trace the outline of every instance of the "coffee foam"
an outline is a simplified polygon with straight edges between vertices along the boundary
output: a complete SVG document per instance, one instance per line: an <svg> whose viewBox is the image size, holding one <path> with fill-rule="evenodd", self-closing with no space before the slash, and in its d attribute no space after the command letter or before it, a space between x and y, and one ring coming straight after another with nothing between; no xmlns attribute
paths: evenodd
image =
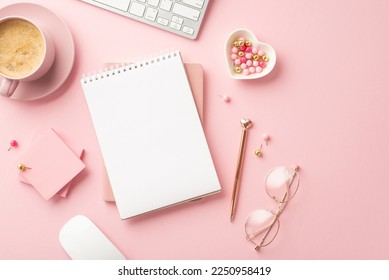
<svg viewBox="0 0 389 280"><path fill-rule="evenodd" d="M0 73L10 77L23 77L35 71L42 62L45 55L45 46L43 37L39 30L31 23L20 19L11 19L0 24Z"/></svg>

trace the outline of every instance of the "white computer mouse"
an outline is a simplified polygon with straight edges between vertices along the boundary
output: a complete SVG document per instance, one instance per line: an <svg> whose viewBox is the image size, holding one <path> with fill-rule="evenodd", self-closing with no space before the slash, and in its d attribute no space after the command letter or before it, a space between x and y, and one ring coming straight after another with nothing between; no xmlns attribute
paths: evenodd
<svg viewBox="0 0 389 280"><path fill-rule="evenodd" d="M61 244L70 257L74 260L126 260L123 255L113 244L96 226L90 219L82 215L77 215L69 220L62 228L59 234L59 239Z"/></svg>

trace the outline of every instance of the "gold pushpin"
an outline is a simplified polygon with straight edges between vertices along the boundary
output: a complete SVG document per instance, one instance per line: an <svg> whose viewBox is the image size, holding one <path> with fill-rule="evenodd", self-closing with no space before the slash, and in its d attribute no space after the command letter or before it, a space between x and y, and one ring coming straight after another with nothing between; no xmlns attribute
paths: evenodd
<svg viewBox="0 0 389 280"><path fill-rule="evenodd" d="M260 56L256 54L255 54L251 57L255 60L258 61L260 58Z"/></svg>
<svg viewBox="0 0 389 280"><path fill-rule="evenodd" d="M239 51L238 54L239 57L243 57L245 54L245 52L243 51Z"/></svg>
<svg viewBox="0 0 389 280"><path fill-rule="evenodd" d="M242 46L246 43L242 40L239 40L238 42L240 47L241 46Z"/></svg>
<svg viewBox="0 0 389 280"><path fill-rule="evenodd" d="M245 46L248 47L252 46L252 42L250 40L246 40L245 42Z"/></svg>
<svg viewBox="0 0 389 280"><path fill-rule="evenodd" d="M266 63L269 59L270 58L266 55L265 55L263 56L262 57L262 61L263 59Z"/></svg>
<svg viewBox="0 0 389 280"><path fill-rule="evenodd" d="M240 145L237 164L236 173L234 181L231 203L230 222L232 222L234 218L237 201L238 196L239 192L240 180L242 170L243 160L246 143L247 134L247 130L252 126L252 124L251 120L247 119L241 119L242 132Z"/></svg>
<svg viewBox="0 0 389 280"><path fill-rule="evenodd" d="M237 40L233 42L233 44L235 47L239 47L239 41Z"/></svg>
<svg viewBox="0 0 389 280"><path fill-rule="evenodd" d="M33 169L29 167L22 163L19 163L17 167L18 167L19 170L24 171L26 169Z"/></svg>
<svg viewBox="0 0 389 280"><path fill-rule="evenodd" d="M239 73L238 74L242 73L242 71L241 67L237 66L234 68L235 73Z"/></svg>
<svg viewBox="0 0 389 280"><path fill-rule="evenodd" d="M259 148L255 150L255 155L259 157L262 157L263 153L262 152L262 143Z"/></svg>

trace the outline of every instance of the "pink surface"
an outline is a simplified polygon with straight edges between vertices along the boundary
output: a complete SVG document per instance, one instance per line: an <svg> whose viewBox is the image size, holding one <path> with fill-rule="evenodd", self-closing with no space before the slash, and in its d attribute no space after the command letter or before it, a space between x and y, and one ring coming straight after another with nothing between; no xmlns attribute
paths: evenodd
<svg viewBox="0 0 389 280"><path fill-rule="evenodd" d="M385 176L389 162L388 148L389 75L389 40L387 33L389 6L386 1L303 1L264 1L246 0L245 6L259 9L245 9L244 16L237 16L237 9L242 6L241 1L211 1L201 34L196 41L185 39L87 5L78 1L57 1L42 0L36 1L59 14L66 22L74 37L76 49L75 63L71 74L59 91L38 101L26 102L0 98L0 168L1 172L0 205L1 235L0 242L0 259L69 259L58 240L59 229L72 217L79 214L88 216L129 259L389 259L388 187ZM101 158L79 81L83 73L93 72L107 61L126 61L171 48L180 49L186 62L202 63L205 72L204 127L222 187L222 193L196 202L179 206L127 221L120 221L115 204L104 202L101 197L102 179ZM17 170L13 163L27 149L32 134L51 127L56 128L73 143L85 148L84 161L87 167L74 182L73 188L66 199L61 198L45 201L17 180ZM258 253L244 237L244 221L252 210L274 206L265 193L263 182L266 173L276 165L300 164L301 187L282 215L280 232L272 244ZM250 30L263 42L271 44L277 52L277 63L272 73L260 80L238 81L229 77L224 58L225 40L232 31L242 27ZM250 118L255 125L250 128L237 213L233 223L229 223L229 207L241 131L239 120L243 117ZM268 146L263 147L263 158L256 157L253 152L263 142L261 136L266 131L271 137ZM10 139L16 139L20 145L7 153ZM231 103L225 103L219 95L231 95ZM15 1L3 0L1 6Z"/></svg>

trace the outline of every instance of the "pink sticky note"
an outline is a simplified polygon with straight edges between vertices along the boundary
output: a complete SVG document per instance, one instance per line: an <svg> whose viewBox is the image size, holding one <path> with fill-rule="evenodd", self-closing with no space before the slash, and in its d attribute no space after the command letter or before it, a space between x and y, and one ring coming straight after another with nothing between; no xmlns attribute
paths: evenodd
<svg viewBox="0 0 389 280"><path fill-rule="evenodd" d="M70 182L63 187L57 194L58 195L62 197L66 197L69 190L71 186L72 182L71 180ZM74 152L77 157L81 159L82 156L85 150L77 147L71 147L68 145L69 148ZM21 182L31 185L33 185L24 177L23 172L20 172L18 176L18 178ZM32 140L32 145L38 140L42 137L43 134L42 133L39 133L35 134Z"/></svg>
<svg viewBox="0 0 389 280"><path fill-rule="evenodd" d="M65 198L72 184L72 180L62 188L57 194L58 195ZM32 186L32 184L24 177L23 172L20 172L18 176L18 179L22 182ZM77 157L81 158L84 152L84 149L80 149L79 148L75 149L72 149L72 151L78 151L74 153Z"/></svg>
<svg viewBox="0 0 389 280"><path fill-rule="evenodd" d="M69 190L71 186L72 182L72 180L66 185L65 186L65 187L60 190L57 194L58 195L62 197L66 197ZM84 152L84 149L80 149L76 151L78 152L76 153L75 153L77 157L81 159L82 156Z"/></svg>
<svg viewBox="0 0 389 280"><path fill-rule="evenodd" d="M85 168L84 164L53 130L49 129L40 137L20 159L19 162L30 168L26 168L22 171L24 179L28 182L41 194L43 198L47 200L49 199L63 188L77 175Z"/></svg>

